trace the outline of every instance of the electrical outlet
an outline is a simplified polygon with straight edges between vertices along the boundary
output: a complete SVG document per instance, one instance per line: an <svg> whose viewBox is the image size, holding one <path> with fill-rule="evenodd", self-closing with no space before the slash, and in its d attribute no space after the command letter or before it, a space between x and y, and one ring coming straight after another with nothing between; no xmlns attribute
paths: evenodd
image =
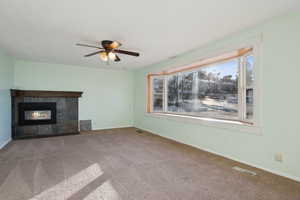
<svg viewBox="0 0 300 200"><path fill-rule="evenodd" d="M275 161L282 162L283 162L283 157L282 153L276 153L275 156Z"/></svg>

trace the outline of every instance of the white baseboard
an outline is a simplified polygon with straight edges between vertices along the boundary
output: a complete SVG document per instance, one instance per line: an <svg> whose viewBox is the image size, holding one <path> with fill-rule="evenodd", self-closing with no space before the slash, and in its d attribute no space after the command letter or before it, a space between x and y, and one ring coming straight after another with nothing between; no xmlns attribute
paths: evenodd
<svg viewBox="0 0 300 200"><path fill-rule="evenodd" d="M269 169L259 166L255 164L250 163L246 161L241 160L227 155L225 155L221 153L217 152L204 148L200 148L196 146L192 145L189 145L194 147L208 152L214 154L236 161L250 166L253 167L269 172L273 174L288 178L298 182L300 182L300 177L292 176L288 174L284 173L274 170Z"/></svg>
<svg viewBox="0 0 300 200"><path fill-rule="evenodd" d="M238 159L231 156L226 155L206 148L204 148L190 144L185 143L181 141L176 140L176 139L161 135L150 130L142 128L138 128L149 132L160 136L163 137L176 141L180 143L188 145L204 151L217 155L233 160L237 162L239 162L250 166L253 167L269 172L273 174L278 175L283 177L288 178L295 181L300 182L300 177L290 175L279 171L265 168L255 164L249 163L249 162ZM139 127L135 127L137 128Z"/></svg>
<svg viewBox="0 0 300 200"><path fill-rule="evenodd" d="M132 125L128 125L126 126L122 126L108 127L94 128L93 127L92 131L103 130L110 129L125 128L130 128L135 126Z"/></svg>
<svg viewBox="0 0 300 200"><path fill-rule="evenodd" d="M9 142L11 142L12 139L10 137L9 139L5 141L1 144L0 145L0 149L4 148Z"/></svg>

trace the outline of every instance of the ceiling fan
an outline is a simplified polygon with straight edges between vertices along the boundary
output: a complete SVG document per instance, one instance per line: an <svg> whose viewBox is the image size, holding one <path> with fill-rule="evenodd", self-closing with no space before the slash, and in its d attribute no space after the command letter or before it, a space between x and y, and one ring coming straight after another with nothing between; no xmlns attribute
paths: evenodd
<svg viewBox="0 0 300 200"><path fill-rule="evenodd" d="M102 46L103 47L77 43L76 45L79 46L94 48L99 49L98 51L97 51L83 56L85 57L89 57L94 55L99 54L101 60L106 62L113 61L117 62L121 61L121 60L117 54L124 54L138 57L140 54L136 52L129 51L118 49L122 44L116 41L107 40L103 40L101 43Z"/></svg>

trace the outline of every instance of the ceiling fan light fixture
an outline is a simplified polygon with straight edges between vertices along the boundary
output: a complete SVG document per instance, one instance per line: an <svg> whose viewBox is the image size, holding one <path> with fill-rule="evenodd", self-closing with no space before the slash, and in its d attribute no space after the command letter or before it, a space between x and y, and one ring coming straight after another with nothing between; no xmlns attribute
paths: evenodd
<svg viewBox="0 0 300 200"><path fill-rule="evenodd" d="M109 52L108 55L109 59L115 61L116 59L116 54L112 53L114 52Z"/></svg>
<svg viewBox="0 0 300 200"><path fill-rule="evenodd" d="M110 48L115 49L121 46L121 43L117 42L118 41L114 41L110 44Z"/></svg>
<svg viewBox="0 0 300 200"><path fill-rule="evenodd" d="M100 52L99 55L101 60L107 62L109 57L108 58L107 52L103 51L104 52Z"/></svg>

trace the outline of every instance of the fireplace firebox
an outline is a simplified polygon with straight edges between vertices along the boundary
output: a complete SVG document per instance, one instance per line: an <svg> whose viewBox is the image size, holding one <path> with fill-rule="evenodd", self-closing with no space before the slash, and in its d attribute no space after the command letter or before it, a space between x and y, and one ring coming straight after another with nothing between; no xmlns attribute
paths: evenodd
<svg viewBox="0 0 300 200"><path fill-rule="evenodd" d="M19 103L18 107L19 113L19 124L20 126L33 125L35 125L56 124L56 103L54 102L41 102L43 103L37 102L32 102L28 103Z"/></svg>

